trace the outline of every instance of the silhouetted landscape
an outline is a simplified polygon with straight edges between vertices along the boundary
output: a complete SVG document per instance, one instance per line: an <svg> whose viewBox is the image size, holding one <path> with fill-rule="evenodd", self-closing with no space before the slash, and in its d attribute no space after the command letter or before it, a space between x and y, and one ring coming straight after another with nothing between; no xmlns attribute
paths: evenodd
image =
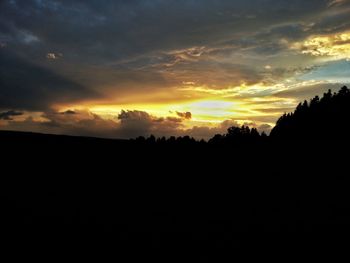
<svg viewBox="0 0 350 263"><path fill-rule="evenodd" d="M252 247L255 251L267 249L270 245L279 250L299 247L317 248L346 246L347 242L342 241L350 231L350 199L348 166L350 103L350 90L344 87L338 93L326 92L322 98L316 97L299 105L294 112L282 116L269 136L244 126L229 128L227 134L217 135L208 141L197 141L189 137L171 138L140 137L132 140L116 140L4 131L0 131L0 143L2 152L1 201L1 212L2 237L6 239L8 244L34 242L39 238L48 248L56 242L87 244L97 243L120 250L143 251L158 249L169 251L199 250L220 247L233 248Z"/></svg>
<svg viewBox="0 0 350 263"><path fill-rule="evenodd" d="M237 262L242 254L245 261L315 261L343 261L350 245L350 179L349 175L350 123L350 0L68 0L0 0L0 233L2 261L18 261L137 262Z"/></svg>

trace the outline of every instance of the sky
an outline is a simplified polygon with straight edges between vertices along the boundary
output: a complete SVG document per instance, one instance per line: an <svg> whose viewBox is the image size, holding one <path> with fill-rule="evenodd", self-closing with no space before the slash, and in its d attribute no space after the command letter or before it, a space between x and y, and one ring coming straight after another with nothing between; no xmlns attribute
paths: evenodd
<svg viewBox="0 0 350 263"><path fill-rule="evenodd" d="M350 83L350 0L120 0L0 0L0 129L112 138L131 138L153 134L157 136L192 136L198 139L207 139L218 133L223 135L230 126L248 125L262 131L269 132L281 114L292 111L300 101L322 94L329 89L335 91Z"/></svg>

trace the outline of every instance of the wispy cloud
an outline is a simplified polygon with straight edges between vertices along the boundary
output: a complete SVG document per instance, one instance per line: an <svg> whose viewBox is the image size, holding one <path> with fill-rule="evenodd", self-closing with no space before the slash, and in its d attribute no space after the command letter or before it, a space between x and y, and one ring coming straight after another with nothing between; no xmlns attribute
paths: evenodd
<svg viewBox="0 0 350 263"><path fill-rule="evenodd" d="M55 60L63 57L63 54L61 53L56 53L50 52L46 54L46 58L50 60Z"/></svg>

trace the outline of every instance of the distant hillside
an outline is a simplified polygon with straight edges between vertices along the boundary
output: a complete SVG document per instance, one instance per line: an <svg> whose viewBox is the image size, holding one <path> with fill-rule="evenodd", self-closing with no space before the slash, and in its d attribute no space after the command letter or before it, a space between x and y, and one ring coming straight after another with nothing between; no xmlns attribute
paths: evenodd
<svg viewBox="0 0 350 263"><path fill-rule="evenodd" d="M314 138L331 139L345 139L349 138L350 130L350 90L344 86L338 93L333 93L330 89L321 99L318 95L309 101L311 102L305 101L297 106L296 110L292 113L285 114L278 120L276 125L271 132L270 136L273 138L294 139L310 139Z"/></svg>

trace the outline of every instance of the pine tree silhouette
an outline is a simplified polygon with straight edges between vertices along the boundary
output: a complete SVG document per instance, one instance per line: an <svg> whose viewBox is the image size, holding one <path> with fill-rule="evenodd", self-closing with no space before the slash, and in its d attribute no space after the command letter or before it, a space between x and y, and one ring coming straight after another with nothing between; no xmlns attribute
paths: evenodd
<svg viewBox="0 0 350 263"><path fill-rule="evenodd" d="M350 91L345 85L339 92L333 94L331 90L324 94L321 99L317 96L310 100L310 102L305 101L297 106L295 111L292 113L285 114L278 120L276 125L273 129L270 134L272 138L297 139L345 139L349 138L350 130L350 125L348 121L350 114Z"/></svg>

